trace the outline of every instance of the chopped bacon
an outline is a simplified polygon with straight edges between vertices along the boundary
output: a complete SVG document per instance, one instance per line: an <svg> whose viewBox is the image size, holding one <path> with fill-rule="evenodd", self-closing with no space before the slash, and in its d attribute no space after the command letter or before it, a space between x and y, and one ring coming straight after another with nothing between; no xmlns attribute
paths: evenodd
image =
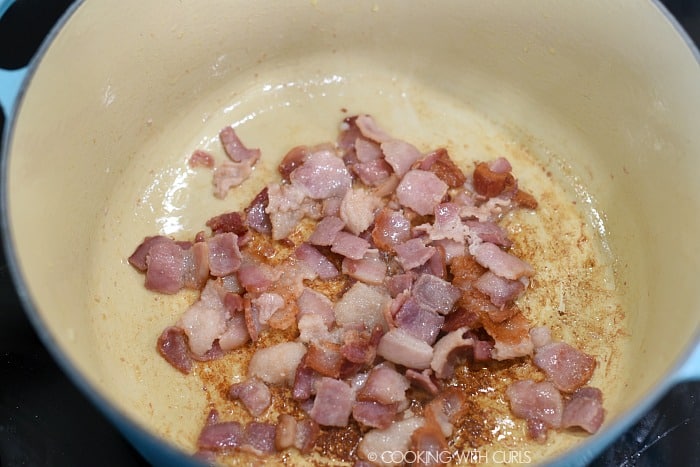
<svg viewBox="0 0 700 467"><path fill-rule="evenodd" d="M379 199L365 189L357 188L352 188L346 192L340 206L340 217L345 224L345 228L353 234L358 235L365 231L374 222L374 212L381 204Z"/></svg>
<svg viewBox="0 0 700 467"><path fill-rule="evenodd" d="M428 235L431 240L440 240L447 239L455 241L461 244L465 243L467 234L469 230L462 221L460 217L460 206L454 203L443 203L436 206L434 212L434 224L425 224L417 227L417 229L424 230Z"/></svg>
<svg viewBox="0 0 700 467"><path fill-rule="evenodd" d="M363 425L368 427L384 429L390 426L396 416L398 405L397 403L385 404L373 401L359 401L354 403L352 410L352 415L354 419Z"/></svg>
<svg viewBox="0 0 700 467"><path fill-rule="evenodd" d="M252 173L252 169L257 159L249 159L242 162L232 162L226 161L214 169L213 181L214 187L214 195L218 198L222 199L226 197L230 189L239 185L249 178Z"/></svg>
<svg viewBox="0 0 700 467"><path fill-rule="evenodd" d="M197 440L197 446L200 450L213 451L228 451L240 446L244 438L244 427L238 422L233 421L231 422L223 422L208 424L203 428Z"/></svg>
<svg viewBox="0 0 700 467"><path fill-rule="evenodd" d="M559 390L566 392L572 392L586 384L592 375L596 365L595 359L589 355L578 350L566 343L560 342L553 342L538 348L533 359L534 364L544 371L547 376Z"/></svg>
<svg viewBox="0 0 700 467"><path fill-rule="evenodd" d="M287 152L278 166L278 171L284 180L289 180L289 175L297 168L303 165L310 152L309 148L306 146L295 146Z"/></svg>
<svg viewBox="0 0 700 467"><path fill-rule="evenodd" d="M382 143L393 139L384 130L380 128L372 117L366 114L362 114L357 116L354 122L357 127L365 138L378 143Z"/></svg>
<svg viewBox="0 0 700 467"><path fill-rule="evenodd" d="M343 196L350 187L352 183L352 178L342 159L329 151L324 151L313 152L308 156L303 164L290 173L290 180L296 185L303 187L308 196L313 199L322 199L334 196Z"/></svg>
<svg viewBox="0 0 700 467"><path fill-rule="evenodd" d="M539 425L550 428L557 428L561 426L564 405L561 395L555 386L549 382L535 382L531 380L523 380L511 384L506 391L506 396L510 403L511 410L515 416L526 419L528 423L530 436L540 442L544 442L547 436L546 427L543 431Z"/></svg>
<svg viewBox="0 0 700 467"><path fill-rule="evenodd" d="M510 280L499 276L488 270L473 284L476 289L489 296L493 304L498 307L502 307L518 298L525 288L522 282L518 280Z"/></svg>
<svg viewBox="0 0 700 467"><path fill-rule="evenodd" d="M306 352L306 348L302 343L296 342L283 342L272 346L258 349L253 355L248 366L248 377L256 376L266 383L271 384L286 384L291 387L294 383L296 370L303 357Z"/></svg>
<svg viewBox="0 0 700 467"><path fill-rule="evenodd" d="M529 264L517 257L504 251L494 244L486 242L479 245L474 254L476 261L481 265L489 269L497 275L507 279L516 280L522 277L528 277L534 275L534 270Z"/></svg>
<svg viewBox="0 0 700 467"><path fill-rule="evenodd" d="M265 211L269 216L272 232L272 236L273 240L280 240L288 237L294 230L302 219L314 209L314 204L306 199L306 191L301 187L295 184L273 184L267 186L268 204Z"/></svg>
<svg viewBox="0 0 700 467"><path fill-rule="evenodd" d="M424 424L424 418L414 416L402 420L396 421L388 427L384 429L374 429L364 434L357 448L359 456L365 459L371 459L376 460L377 453L390 452L401 452L406 451L410 448L411 436L414 432Z"/></svg>
<svg viewBox="0 0 700 467"><path fill-rule="evenodd" d="M381 159L383 156L380 146L375 142L363 137L358 137L355 141L354 145L356 154L358 161L364 163Z"/></svg>
<svg viewBox="0 0 700 467"><path fill-rule="evenodd" d="M428 154L419 165L419 169L431 171L451 188L457 188L463 186L466 181L466 177L460 168L453 162L445 148L440 148Z"/></svg>
<svg viewBox="0 0 700 467"><path fill-rule="evenodd" d="M529 209L535 209L538 207L538 203L534 196L528 193L518 189L512 198L512 201L517 205Z"/></svg>
<svg viewBox="0 0 700 467"><path fill-rule="evenodd" d="M232 296L239 297L240 299L240 296L228 293L223 301L226 308L232 316L227 322L225 331L219 338L219 346L224 351L235 349L240 347L247 343L251 338L248 332L244 313L240 311L231 313L231 309L226 299Z"/></svg>
<svg viewBox="0 0 700 467"><path fill-rule="evenodd" d="M419 369L424 369L429 368L433 355L433 348L424 341L412 336L402 329L390 329L382 338L379 343L377 350L377 354L390 361L404 366L408 368Z"/></svg>
<svg viewBox="0 0 700 467"><path fill-rule="evenodd" d="M189 249L185 250L184 255L183 277L182 279L184 287L194 289L201 289L209 278L210 272L209 256L210 257L209 247L207 243L203 241L194 243Z"/></svg>
<svg viewBox="0 0 700 467"><path fill-rule="evenodd" d="M192 154L188 160L188 165L193 168L200 167L209 168L213 168L215 163L214 157L206 151L200 149L196 149Z"/></svg>
<svg viewBox="0 0 700 467"><path fill-rule="evenodd" d="M416 268L424 264L435 254L436 250L434 246L426 246L422 239L418 238L415 238L394 246L394 249L397 255L396 259L405 271Z"/></svg>
<svg viewBox="0 0 700 467"><path fill-rule="evenodd" d="M294 251L294 257L298 260L315 275L324 280L330 279L338 276L339 272L333 263L314 247L307 243L303 243Z"/></svg>
<svg viewBox="0 0 700 467"><path fill-rule="evenodd" d="M448 186L433 173L431 172L413 169L406 173L396 189L397 198L401 205L408 207L420 215L428 215L433 213L436 206L441 203L447 192Z"/></svg>
<svg viewBox="0 0 700 467"><path fill-rule="evenodd" d="M152 236L146 237L140 245L139 245L128 259L129 264L141 272L145 272L148 268L147 257L151 247L159 243L169 243L174 241L166 236L162 236Z"/></svg>
<svg viewBox="0 0 700 467"><path fill-rule="evenodd" d="M457 308L446 316L442 329L445 332L450 332L458 329L462 327L474 328L478 326L480 322L479 314L467 308L458 305Z"/></svg>
<svg viewBox="0 0 700 467"><path fill-rule="evenodd" d="M240 399L250 413L255 417L259 416L264 413L271 404L272 397L269 389L266 384L257 378L253 377L243 382L234 384L230 387L227 394L230 399Z"/></svg>
<svg viewBox="0 0 700 467"><path fill-rule="evenodd" d="M220 285L211 280L205 286L198 301L191 305L180 318L178 325L187 333L189 347L195 356L202 356L211 348L215 340L219 338L226 330L226 309L223 303L220 291Z"/></svg>
<svg viewBox="0 0 700 467"><path fill-rule="evenodd" d="M209 249L209 266L211 275L218 277L229 275L237 271L242 263L242 259L237 240L237 235L233 233L221 233L207 239L206 242Z"/></svg>
<svg viewBox="0 0 700 467"><path fill-rule="evenodd" d="M482 162L476 165L473 174L473 182L476 192L481 195L491 198L496 197L504 193L509 193L513 194L517 188L517 181L509 170L503 171L504 167L497 167L498 172L490 167L489 163ZM501 165L500 160L497 164Z"/></svg>
<svg viewBox="0 0 700 467"><path fill-rule="evenodd" d="M328 330L335 321L335 315L333 309L333 303L324 295L312 289L305 287L302 293L297 299L297 305L299 309L298 317L302 317L305 315L319 315L322 321Z"/></svg>
<svg viewBox="0 0 700 467"><path fill-rule="evenodd" d="M499 323L494 322L486 315L482 314L480 318L484 328L487 332L495 341L492 357L496 360L505 360L532 354L533 346L529 333L530 322L524 317L521 312L504 321Z"/></svg>
<svg viewBox="0 0 700 467"><path fill-rule="evenodd" d="M431 377L433 373L432 369L426 369L421 372L416 371L412 369L407 369L405 375L408 380L415 386L423 390L432 396L438 395L439 389Z"/></svg>
<svg viewBox="0 0 700 467"><path fill-rule="evenodd" d="M260 158L261 153L259 149L249 149L244 146L237 135L233 127L229 126L220 131L219 136L221 142L227 155L233 162L256 161Z"/></svg>
<svg viewBox="0 0 700 467"><path fill-rule="evenodd" d="M393 251L395 246L408 241L411 237L410 229L411 225L409 221L403 215L402 211L394 211L384 207L375 217L375 225L372 232L372 239L377 247L385 251Z"/></svg>
<svg viewBox="0 0 700 467"><path fill-rule="evenodd" d="M391 166L383 159L377 159L366 162L357 163L353 164L352 169L353 171L365 185L373 187L378 187L380 186L389 179L393 172Z"/></svg>
<svg viewBox="0 0 700 467"><path fill-rule="evenodd" d="M243 218L239 212L229 212L211 218L205 223L212 231L214 235L228 232L236 234L238 236L244 235L247 231Z"/></svg>
<svg viewBox="0 0 700 467"><path fill-rule="evenodd" d="M487 270L476 262L472 256L459 256L454 258L450 267L450 271L453 276L452 284L456 287L464 291L468 291L472 289L474 282Z"/></svg>
<svg viewBox="0 0 700 467"><path fill-rule="evenodd" d="M189 349L187 341L187 336L182 328L172 326L165 328L158 339L156 347L160 355L177 370L184 374L190 373L192 367L192 359L189 353Z"/></svg>
<svg viewBox="0 0 700 467"><path fill-rule="evenodd" d="M253 261L245 261L240 267L236 273L239 283L247 292L258 293L268 290L280 277L280 271L264 263Z"/></svg>
<svg viewBox="0 0 700 467"><path fill-rule="evenodd" d="M372 331L366 330L349 329L344 332L343 337L343 343L341 349L341 353L348 362L360 364L370 364L374 362L376 355L376 348L384 332L381 326L376 326Z"/></svg>
<svg viewBox="0 0 700 467"><path fill-rule="evenodd" d="M421 302L414 293L401 307L394 317L395 325L410 335L424 341L430 345L435 342L444 322L444 317L440 315L431 307Z"/></svg>
<svg viewBox="0 0 700 467"><path fill-rule="evenodd" d="M471 337L465 337L468 330L467 328L460 328L442 337L434 346L434 351L430 366L434 372L436 377L442 379L449 378L453 375L455 362L456 352L466 347L469 348L473 347L474 341Z"/></svg>
<svg viewBox="0 0 700 467"><path fill-rule="evenodd" d="M272 227L269 215L267 214L266 209L269 203L268 192L268 188L266 187L258 193L245 210L246 214L246 223L250 229L269 236L272 232Z"/></svg>
<svg viewBox="0 0 700 467"><path fill-rule="evenodd" d="M282 413L278 417L275 436L275 448L279 451L286 449L293 446L296 437L297 425L296 419L291 415Z"/></svg>
<svg viewBox="0 0 700 467"><path fill-rule="evenodd" d="M296 437L295 436L294 446L303 454L307 454L311 452L320 433L320 428L318 423L311 419L306 418L297 422Z"/></svg>
<svg viewBox="0 0 700 467"><path fill-rule="evenodd" d="M343 362L343 357L340 351L340 345L329 342L310 343L310 344L302 362L304 366L309 368L324 376L335 378L339 378L341 366Z"/></svg>
<svg viewBox="0 0 700 467"><path fill-rule="evenodd" d="M148 239L142 244L149 247L145 256L146 268L145 287L150 290L166 294L172 294L176 293L184 287L186 262L185 264L186 252L174 241L166 237L162 237L158 239ZM138 254L140 257L140 246L133 256ZM133 262L140 264L139 258Z"/></svg>
<svg viewBox="0 0 700 467"><path fill-rule="evenodd" d="M296 370L292 390L292 395L293 399L301 401L308 400L315 392L315 384L321 376L316 372L310 368L306 367L302 364L299 364Z"/></svg>
<svg viewBox="0 0 700 467"><path fill-rule="evenodd" d="M402 403L406 402L406 392L410 386L410 384L406 377L395 370L392 366L385 364L380 364L370 371L366 381L357 394L358 401L374 401L383 404Z"/></svg>
<svg viewBox="0 0 700 467"><path fill-rule="evenodd" d="M413 295L418 300L433 310L443 315L450 312L461 295L461 291L448 282L430 274L423 274L418 277L413 286Z"/></svg>
<svg viewBox="0 0 700 467"><path fill-rule="evenodd" d="M377 250L368 250L362 259L356 260L348 258L344 258L342 265L342 273L368 284L379 285L383 283L386 276L387 268L387 264L382 258Z"/></svg>
<svg viewBox="0 0 700 467"><path fill-rule="evenodd" d="M409 143L401 140L391 140L381 143L381 149L387 163L392 167L394 171L399 177L403 177L411 168L414 163L423 157L421 153L416 147Z"/></svg>
<svg viewBox="0 0 700 467"><path fill-rule="evenodd" d="M337 234L344 229L345 223L339 218L335 216L329 216L323 218L317 225L313 233L309 239L309 243L313 245L324 246L331 246Z"/></svg>
<svg viewBox="0 0 700 467"><path fill-rule="evenodd" d="M364 239L346 232L339 232L334 239L331 247L331 251L346 257L357 260L362 259L370 247L370 244Z"/></svg>
<svg viewBox="0 0 700 467"><path fill-rule="evenodd" d="M385 329L386 325L384 315L384 309L388 307L391 299L386 290L380 286L367 285L361 282L357 282L347 291L335 305L335 318L338 325L345 328L352 327L358 327L368 329L374 329L377 325Z"/></svg>
<svg viewBox="0 0 700 467"><path fill-rule="evenodd" d="M477 239L473 238L476 236L480 241L492 243L496 245L508 248L512 245L507 233L502 227L495 223L487 221L483 222L471 220L468 220L463 223L468 227L468 229L472 244Z"/></svg>
<svg viewBox="0 0 700 467"><path fill-rule="evenodd" d="M258 456L265 454L272 454L275 450L275 445L276 427L269 423L257 422L253 421L248 423L245 428L243 439L240 446L241 450L254 454Z"/></svg>
<svg viewBox="0 0 700 467"><path fill-rule="evenodd" d="M397 274L386 278L385 284L392 298L396 297L403 292L410 290L413 284L414 276L411 272L407 273Z"/></svg>
<svg viewBox="0 0 700 467"><path fill-rule="evenodd" d="M447 465L450 458L443 454L448 451L449 447L445 436L437 422L429 417L426 417L426 423L413 432L411 436L411 450L422 454L413 465L425 467L434 466Z"/></svg>
<svg viewBox="0 0 700 467"><path fill-rule="evenodd" d="M309 412L309 416L320 425L342 427L347 426L352 410L354 399L353 391L347 383L336 379L326 377L322 377L316 384L316 396L314 400L313 406Z"/></svg>
<svg viewBox="0 0 700 467"><path fill-rule="evenodd" d="M605 412L602 406L602 393L599 388L587 387L582 387L574 392L569 400L565 402L564 410L562 416L561 426L564 428L575 427L579 427L592 434L596 432L602 424L604 418Z"/></svg>
<svg viewBox="0 0 700 467"><path fill-rule="evenodd" d="M549 328L545 326L539 326L533 327L530 331L531 340L535 349L536 350L552 342L551 334Z"/></svg>

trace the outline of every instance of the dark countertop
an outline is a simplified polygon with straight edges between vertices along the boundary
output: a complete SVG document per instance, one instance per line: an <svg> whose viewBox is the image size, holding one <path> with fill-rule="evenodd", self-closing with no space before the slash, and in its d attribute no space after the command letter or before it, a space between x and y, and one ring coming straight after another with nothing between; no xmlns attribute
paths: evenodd
<svg viewBox="0 0 700 467"><path fill-rule="evenodd" d="M0 257L0 467L27 466L91 466L97 464L104 466L143 466L148 465L61 371L44 348L22 310L3 257ZM688 465L700 462L700 382L677 385L634 426L590 465L597 467L608 466L665 466ZM0 68L11 69L24 66L36 50L43 37L72 1L68 0L19 0L0 22ZM683 25L696 42L700 42L700 0L667 0L663 2ZM4 123L4 116L0 116L0 129Z"/></svg>

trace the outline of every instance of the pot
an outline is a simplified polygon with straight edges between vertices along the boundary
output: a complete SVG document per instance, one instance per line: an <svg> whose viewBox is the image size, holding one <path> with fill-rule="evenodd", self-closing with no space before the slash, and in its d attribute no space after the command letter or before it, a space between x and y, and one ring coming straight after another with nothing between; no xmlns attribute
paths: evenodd
<svg viewBox="0 0 700 467"><path fill-rule="evenodd" d="M0 74L1 103L10 111L3 151L3 227L8 259L25 309L46 346L73 380L153 464L187 465L208 404L197 379L180 376L154 353L154 341L164 327L174 322L193 297L184 294L165 298L148 293L125 259L143 237L157 233L186 236L200 230L208 217L244 205L271 176L279 156L290 146L333 139L342 106L353 112L370 112L398 135L432 144L463 138L469 158L516 146L525 156L515 162L527 173L527 161L540 168L524 178L561 188L562 199L576 201L591 244L597 245L605 289L576 296L573 285L563 280L585 334L572 337L599 359L599 381L605 392L606 423L595 436L559 435L545 445L517 445L532 462L565 466L587 463L675 383L700 375L698 294L700 220L693 215L700 207L694 176L700 169L700 132L696 131L700 94L699 54L669 14L657 2L579 4L542 0L525 4L502 1L422 3L384 2L207 2L180 2L163 7L160 2L77 2L66 15L27 69ZM266 158L248 184L223 201L211 198L210 178L187 168L187 157L197 147L213 148L219 128L231 124L246 141L257 141ZM598 295L615 292L613 309Z"/></svg>

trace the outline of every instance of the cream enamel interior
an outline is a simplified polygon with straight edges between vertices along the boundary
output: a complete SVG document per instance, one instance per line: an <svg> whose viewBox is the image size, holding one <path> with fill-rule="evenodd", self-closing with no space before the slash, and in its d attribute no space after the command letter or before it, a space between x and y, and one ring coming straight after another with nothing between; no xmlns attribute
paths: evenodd
<svg viewBox="0 0 700 467"><path fill-rule="evenodd" d="M183 378L158 358L153 349L159 330L173 322L194 296L158 297L143 290L141 279L126 263L126 258L144 236L159 233L188 236L198 231L210 216L245 204L269 178L279 157L291 146L334 138L342 108L371 113L395 135L429 147L449 139L456 147L466 140L465 157L490 158L507 148L526 148L581 205L598 242L605 247L623 304L627 340L607 397L608 423L635 406L667 374L690 343L700 322L697 306L698 248L700 196L694 186L700 163L700 133L695 129L700 101L700 72L697 61L670 24L652 4L579 4L548 1L517 3L503 1L426 3L343 1L248 2L222 1L198 2L85 2L59 33L35 73L20 106L10 146L8 198L11 232L21 273L39 315L62 350L91 384L139 423L188 451L201 424L204 399L196 378ZM215 148L218 129L233 123L244 141L255 141L267 157L243 188L222 202L211 197L210 173L187 169L186 159L195 147ZM584 437L568 437L561 446L551 442L542 452L556 455Z"/></svg>

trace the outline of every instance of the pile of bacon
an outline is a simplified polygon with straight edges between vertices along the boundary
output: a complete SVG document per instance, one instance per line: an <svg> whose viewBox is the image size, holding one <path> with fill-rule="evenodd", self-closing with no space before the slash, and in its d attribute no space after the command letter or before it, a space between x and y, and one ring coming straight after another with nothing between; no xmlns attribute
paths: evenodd
<svg viewBox="0 0 700 467"><path fill-rule="evenodd" d="M198 440L199 451L213 453L242 449L262 455L293 447L304 453L312 450L321 427L346 427L353 418L364 430L356 451L360 458L388 450L443 451L454 429L453 423L466 403L464 394L449 384L458 364L528 358L542 371L542 378L515 382L505 392L514 415L526 419L529 436L544 443L549 429L578 427L593 434L601 425L604 413L600 390L586 386L596 364L592 357L563 342L553 342L546 327L533 327L515 303L528 287L534 268L510 252L511 242L498 221L513 208L536 209L535 197L521 190L506 158L477 163L472 173L465 174L442 148L425 154L412 145L387 135L368 114L344 119L336 144L292 148L279 165L281 180L265 187L243 212L225 213L206 222L212 233L201 232L191 241L177 241L163 236L147 237L128 260L144 274L147 289L172 295L183 288L202 290L199 299L186 310L175 326L165 329L156 344L161 356L183 373L191 372L194 362L219 358L227 352L260 343L265 333L285 332L293 339L257 348L249 362L245 381L231 385L227 397L244 405L255 420L244 425L236 421L220 422L213 413ZM222 197L249 175L261 152L245 148L230 126L219 135L230 160L214 169L215 195ZM260 420L272 403L271 386L286 386L306 417L281 414L275 425ZM433 398L418 414L405 393L412 385ZM285 259L251 246L256 238L293 250ZM318 284L344 278L342 293L330 298ZM212 155L196 150L189 164L214 167ZM311 222L312 229L300 235L300 223Z"/></svg>

